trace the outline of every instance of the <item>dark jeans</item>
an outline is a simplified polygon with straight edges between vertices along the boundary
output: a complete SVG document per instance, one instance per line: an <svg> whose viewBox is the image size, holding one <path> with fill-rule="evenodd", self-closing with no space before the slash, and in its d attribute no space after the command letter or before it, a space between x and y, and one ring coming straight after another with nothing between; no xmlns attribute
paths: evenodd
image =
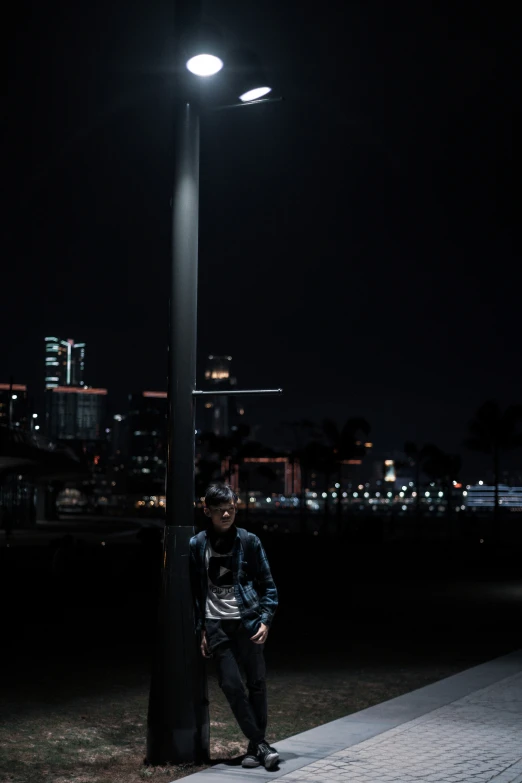
<svg viewBox="0 0 522 783"><path fill-rule="evenodd" d="M250 633L245 629L240 620L214 620L206 619L207 637L210 649L214 656L219 684L229 703L240 729L247 738L256 742L264 741L267 722L266 670L263 651L265 644L259 645L250 640ZM240 667L244 669L248 691L247 697L241 674Z"/></svg>

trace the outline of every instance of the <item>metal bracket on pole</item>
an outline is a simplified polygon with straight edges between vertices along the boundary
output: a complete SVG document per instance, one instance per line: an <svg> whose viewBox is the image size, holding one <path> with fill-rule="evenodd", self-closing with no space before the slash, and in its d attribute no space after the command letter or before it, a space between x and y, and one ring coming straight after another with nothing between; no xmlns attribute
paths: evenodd
<svg viewBox="0 0 522 783"><path fill-rule="evenodd" d="M213 396L236 395L278 395L284 393L282 388L277 389L249 390L233 390L207 391L195 390L191 393L195 396Z"/></svg>
<svg viewBox="0 0 522 783"><path fill-rule="evenodd" d="M240 108L254 105L271 103L280 102L284 101L284 97L278 97L276 98L261 98L256 100L248 101L225 105L213 107L208 108L206 111L210 112L219 111L227 109Z"/></svg>

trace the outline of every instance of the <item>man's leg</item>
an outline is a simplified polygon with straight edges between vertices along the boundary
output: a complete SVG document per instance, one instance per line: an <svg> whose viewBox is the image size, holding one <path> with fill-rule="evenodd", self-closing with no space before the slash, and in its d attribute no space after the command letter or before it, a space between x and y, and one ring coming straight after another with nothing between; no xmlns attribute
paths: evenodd
<svg viewBox="0 0 522 783"><path fill-rule="evenodd" d="M217 646L214 650L214 656L218 678L218 682L224 693L241 730L248 739L258 743L264 739L264 729L259 727L256 720L256 715L249 699L246 694L238 664L230 642L225 642Z"/></svg>
<svg viewBox="0 0 522 783"><path fill-rule="evenodd" d="M249 701L256 719L257 725L262 734L264 740L266 730L268 713L266 679L266 667L264 657L264 644L259 645L249 640L250 635L242 626L236 636L235 640L237 644L240 660L244 668L249 695Z"/></svg>

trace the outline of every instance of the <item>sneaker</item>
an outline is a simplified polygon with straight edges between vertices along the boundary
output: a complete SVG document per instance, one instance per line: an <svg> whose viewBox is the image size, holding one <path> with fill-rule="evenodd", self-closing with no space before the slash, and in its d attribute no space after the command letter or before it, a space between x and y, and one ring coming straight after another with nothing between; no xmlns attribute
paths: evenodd
<svg viewBox="0 0 522 783"><path fill-rule="evenodd" d="M260 766L261 762L258 757L258 745L254 740L250 740L248 745L247 752L245 756L242 761L242 767L248 768L252 768Z"/></svg>
<svg viewBox="0 0 522 783"><path fill-rule="evenodd" d="M277 764L279 760L279 755L276 750L263 741L264 742L259 743L257 757L260 762L264 765L267 770L274 768Z"/></svg>

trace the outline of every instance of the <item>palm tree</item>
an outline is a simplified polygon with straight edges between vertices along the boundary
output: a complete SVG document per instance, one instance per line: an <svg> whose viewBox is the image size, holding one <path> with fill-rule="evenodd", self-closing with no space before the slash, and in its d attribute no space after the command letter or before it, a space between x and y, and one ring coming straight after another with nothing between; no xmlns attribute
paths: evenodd
<svg viewBox="0 0 522 783"><path fill-rule="evenodd" d="M323 420L323 431L330 449L330 460L337 470L340 489L342 486L342 466L349 460L364 457L366 450L364 444L370 433L371 427L367 420L361 417L350 417L340 429L333 420L327 419ZM337 513L338 525L340 526L342 512L341 493L340 491L337 506Z"/></svg>
<svg viewBox="0 0 522 783"><path fill-rule="evenodd" d="M432 444L428 444L424 447L426 455L423 465L423 469L427 476L439 484L444 492L446 500L446 508L448 523L448 529L450 524L452 507L451 508L452 497L453 481L458 479L459 474L462 467L462 458L458 455L446 453L436 446Z"/></svg>
<svg viewBox="0 0 522 783"><path fill-rule="evenodd" d="M477 410L473 419L469 422L468 431L464 444L470 450L490 455L492 460L495 490L494 503L494 520L497 516L499 503L500 457L502 452L522 447L522 433L518 427L522 422L522 405L511 405L502 411L498 402L494 400L488 400Z"/></svg>
<svg viewBox="0 0 522 783"><path fill-rule="evenodd" d="M307 444L304 449L302 455L303 462L307 467L307 471L315 470L318 473L322 474L324 478L324 489L327 495L325 501L325 518L329 515L328 489L330 484L330 480L336 469L337 464L331 449L328 445L318 440L314 440Z"/></svg>
<svg viewBox="0 0 522 783"><path fill-rule="evenodd" d="M421 481L421 474L424 463L429 456L433 447L429 444L425 444L420 447L417 443L408 441L404 445L403 450L409 460L409 464L415 468L416 513L417 524L420 520Z"/></svg>
<svg viewBox="0 0 522 783"><path fill-rule="evenodd" d="M301 531L304 533L306 529L306 491L308 480L309 472L317 467L316 462L317 462L316 447L309 445L317 442L320 436L319 427L313 422L306 419L289 422L284 422L283 426L289 428L293 434L294 442L294 446L290 452L290 456L293 461L299 463L301 475L301 492L300 505Z"/></svg>

